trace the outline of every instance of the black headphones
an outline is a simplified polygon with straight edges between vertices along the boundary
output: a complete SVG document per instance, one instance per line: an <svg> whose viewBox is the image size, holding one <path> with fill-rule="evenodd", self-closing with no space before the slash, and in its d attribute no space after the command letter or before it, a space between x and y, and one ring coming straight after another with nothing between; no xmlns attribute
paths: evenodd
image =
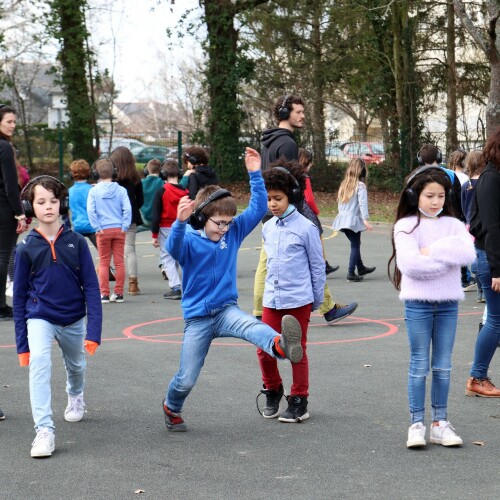
<svg viewBox="0 0 500 500"><path fill-rule="evenodd" d="M60 204L59 215L67 215L69 210L69 200L68 191L65 185L55 177L48 175L42 175L34 178L27 183L22 190L20 195L21 197L21 202L24 213L27 218L31 218L35 216L34 210L31 201L25 198L28 190L30 194L32 187L35 182L43 178L51 179L55 181L63 188L60 199Z"/></svg>
<svg viewBox="0 0 500 500"><path fill-rule="evenodd" d="M116 180L117 179L118 171L116 166L113 161L109 158L101 158L93 162L91 169L91 176L94 181L98 181L100 178L99 174L95 166L97 162L103 159L110 161L113 167L112 180Z"/></svg>
<svg viewBox="0 0 500 500"><path fill-rule="evenodd" d="M287 108L288 101L291 97L291 95L286 95L284 98L282 103L278 111L278 116L280 120L280 121L287 120L289 119L290 115L290 111L288 107Z"/></svg>
<svg viewBox="0 0 500 500"><path fill-rule="evenodd" d="M189 221L190 225L196 230L202 229L205 225L207 221L206 215L202 212L205 207L209 204L214 201L222 198L231 196L231 193L227 190L222 188L217 190L212 194L202 203L199 206L190 216Z"/></svg>
<svg viewBox="0 0 500 500"><path fill-rule="evenodd" d="M442 153L440 149L436 147L437 148L436 161L439 164L441 164L443 160ZM420 148L417 154L417 159L418 163L420 166L424 166L425 164L421 156L421 149L423 148Z"/></svg>
<svg viewBox="0 0 500 500"><path fill-rule="evenodd" d="M283 167L279 166L276 166L272 168L285 173L290 176L295 186L292 190L291 198L290 198L289 202L295 205L300 204L303 200L304 196L299 184L296 178L292 175L290 171Z"/></svg>
<svg viewBox="0 0 500 500"><path fill-rule="evenodd" d="M186 153L183 158L194 166L198 164L200 160L199 159L199 158L193 155Z"/></svg>
<svg viewBox="0 0 500 500"><path fill-rule="evenodd" d="M416 176L420 174L429 170L437 170L446 175L449 180L449 177L444 169L436 165L427 165L418 168L413 171L408 178L406 182L406 186L404 191L404 195L405 199L407 205L410 210L416 210L418 207L418 199L419 197L415 191L410 185ZM451 201L453 194L453 190L451 187L446 194L446 199Z"/></svg>
<svg viewBox="0 0 500 500"><path fill-rule="evenodd" d="M162 180L166 181L168 177L167 174L163 168L162 168L166 160L161 164L159 174L159 176ZM145 166L143 170L143 172L144 178L148 177L149 173L147 166Z"/></svg>

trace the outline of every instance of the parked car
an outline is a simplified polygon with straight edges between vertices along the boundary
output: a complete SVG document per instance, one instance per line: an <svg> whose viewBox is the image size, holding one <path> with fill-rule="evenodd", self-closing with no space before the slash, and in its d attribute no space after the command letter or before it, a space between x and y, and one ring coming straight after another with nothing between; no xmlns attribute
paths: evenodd
<svg viewBox="0 0 500 500"><path fill-rule="evenodd" d="M345 155L350 158L361 158L368 164L379 164L385 161L385 154L383 144L376 142L347 142L340 145L340 148Z"/></svg>
<svg viewBox="0 0 500 500"><path fill-rule="evenodd" d="M120 146L126 146L134 155L134 152L147 146L142 142L135 139L124 138L120 137L114 137L111 144L111 149L110 146L110 142L108 138L102 138L99 143L100 155L101 157L105 157L113 151Z"/></svg>
<svg viewBox="0 0 500 500"><path fill-rule="evenodd" d="M158 159L162 161L167 157L169 157L171 152L170 148L161 146L147 146L133 152L137 163L146 163L153 159Z"/></svg>
<svg viewBox="0 0 500 500"><path fill-rule="evenodd" d="M326 147L325 152L325 157L328 162L348 162L350 158L346 156L342 150L337 146L331 145Z"/></svg>

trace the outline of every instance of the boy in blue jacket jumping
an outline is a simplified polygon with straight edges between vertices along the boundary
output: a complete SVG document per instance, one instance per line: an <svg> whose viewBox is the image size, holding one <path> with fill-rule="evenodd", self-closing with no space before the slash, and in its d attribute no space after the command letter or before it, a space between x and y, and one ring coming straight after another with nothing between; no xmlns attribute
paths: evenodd
<svg viewBox="0 0 500 500"><path fill-rule="evenodd" d="M183 270L182 285L183 290L182 305L185 327L179 369L170 382L163 405L166 426L169 431L186 431L186 425L181 415L183 404L196 382L213 339L220 337L236 337L252 343L273 357L281 359L288 358L293 364L302 360L301 327L294 317L287 315L283 317L281 335L267 325L240 310L237 304L238 295L236 284L237 254L244 239L260 222L267 210L267 194L261 172L261 160L258 151L246 148L245 162L250 178L251 196L249 206L238 217L236 203L229 192L216 186L209 186L200 191L193 202L185 196L179 202L177 216L166 244L167 251L179 262Z"/></svg>
<svg viewBox="0 0 500 500"><path fill-rule="evenodd" d="M36 217L39 225L16 247L14 291L13 302L17 351L21 367L29 365L30 401L37 434L31 449L31 457L49 457L55 449L54 426L51 405L51 346L55 340L61 348L67 375L68 404L64 414L65 421L78 422L84 417L84 404L83 395L86 365L84 347L92 356L101 340L102 312L98 282L89 248L83 236L65 228L60 222L59 215L68 212L68 192L65 186L53 177L44 175L31 180L22 191L23 208L27 217Z"/></svg>

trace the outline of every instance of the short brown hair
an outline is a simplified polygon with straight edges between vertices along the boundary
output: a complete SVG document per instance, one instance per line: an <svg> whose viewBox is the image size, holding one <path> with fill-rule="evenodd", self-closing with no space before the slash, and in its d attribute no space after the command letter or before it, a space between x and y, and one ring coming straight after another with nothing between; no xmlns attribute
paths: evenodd
<svg viewBox="0 0 500 500"><path fill-rule="evenodd" d="M165 161L162 165L162 169L167 178L178 178L179 176L179 168L178 164L176 160L171 159L169 160L165 160Z"/></svg>
<svg viewBox="0 0 500 500"><path fill-rule="evenodd" d="M419 155L424 165L425 164L432 164L437 161L440 151L438 147L432 144L423 144L419 151Z"/></svg>
<svg viewBox="0 0 500 500"><path fill-rule="evenodd" d="M151 174L157 174L160 172L161 164L160 160L155 158L156 159L151 159L146 165L147 171Z"/></svg>
<svg viewBox="0 0 500 500"><path fill-rule="evenodd" d="M95 167L96 170L100 178L105 180L110 179L112 178L114 169L114 166L111 160L107 159L101 159L96 162Z"/></svg>
<svg viewBox="0 0 500 500"><path fill-rule="evenodd" d="M232 196L226 196L209 203L201 212L208 218L216 214L221 215L235 216L237 212L237 207L236 202ZM213 184L202 189L198 192L194 201L194 208L195 210L214 193L222 187Z"/></svg>
<svg viewBox="0 0 500 500"><path fill-rule="evenodd" d="M91 173L89 164L86 160L82 159L78 159L73 161L70 165L69 169L72 176L73 180L77 181L81 180L85 180L89 178Z"/></svg>

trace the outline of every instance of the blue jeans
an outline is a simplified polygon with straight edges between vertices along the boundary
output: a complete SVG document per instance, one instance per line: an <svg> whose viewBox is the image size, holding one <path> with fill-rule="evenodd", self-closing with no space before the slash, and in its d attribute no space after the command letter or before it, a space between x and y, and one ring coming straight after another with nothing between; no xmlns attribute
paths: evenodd
<svg viewBox="0 0 500 500"><path fill-rule="evenodd" d="M56 325L41 319L27 319L28 339L30 351L29 379L31 407L36 431L44 427L54 430L55 428L52 418L51 399L51 351L54 340L58 343L62 351L62 355L67 374L66 390L69 395L75 396L83 392L86 362L84 351L84 341L86 333L85 317L71 325L65 326Z"/></svg>
<svg viewBox="0 0 500 500"><path fill-rule="evenodd" d="M487 307L487 316L486 321L479 334L476 341L474 359L470 373L471 376L482 380L488 376L488 369L500 339L500 293L492 292L491 285L492 277L486 254L483 250L476 249L477 261L477 275L480 280Z"/></svg>
<svg viewBox="0 0 500 500"><path fill-rule="evenodd" d="M458 314L458 301L437 302L405 301L405 318L410 349L410 365L408 375L408 395L411 419L411 423L424 422L425 410L425 399L426 377L429 372L429 365L432 369L431 401L432 409L432 421L447 420L447 404L450 384L451 362L452 351L455 338ZM430 350L432 342L432 357L430 360Z"/></svg>
<svg viewBox="0 0 500 500"><path fill-rule="evenodd" d="M349 229L344 229L342 230L350 242L350 255L348 269L348 273L354 273L357 266L358 272L363 266L361 258L360 248L361 244L361 232L355 232Z"/></svg>
<svg viewBox="0 0 500 500"><path fill-rule="evenodd" d="M181 412L185 400L194 386L202 368L212 340L219 337L232 337L245 340L257 346L275 358L273 351L274 340L278 333L267 325L240 310L237 305L229 305L212 312L209 316L191 318L185 320L184 335L180 358L180 365L179 369L170 382L166 396L166 403L169 409L175 412Z"/></svg>

